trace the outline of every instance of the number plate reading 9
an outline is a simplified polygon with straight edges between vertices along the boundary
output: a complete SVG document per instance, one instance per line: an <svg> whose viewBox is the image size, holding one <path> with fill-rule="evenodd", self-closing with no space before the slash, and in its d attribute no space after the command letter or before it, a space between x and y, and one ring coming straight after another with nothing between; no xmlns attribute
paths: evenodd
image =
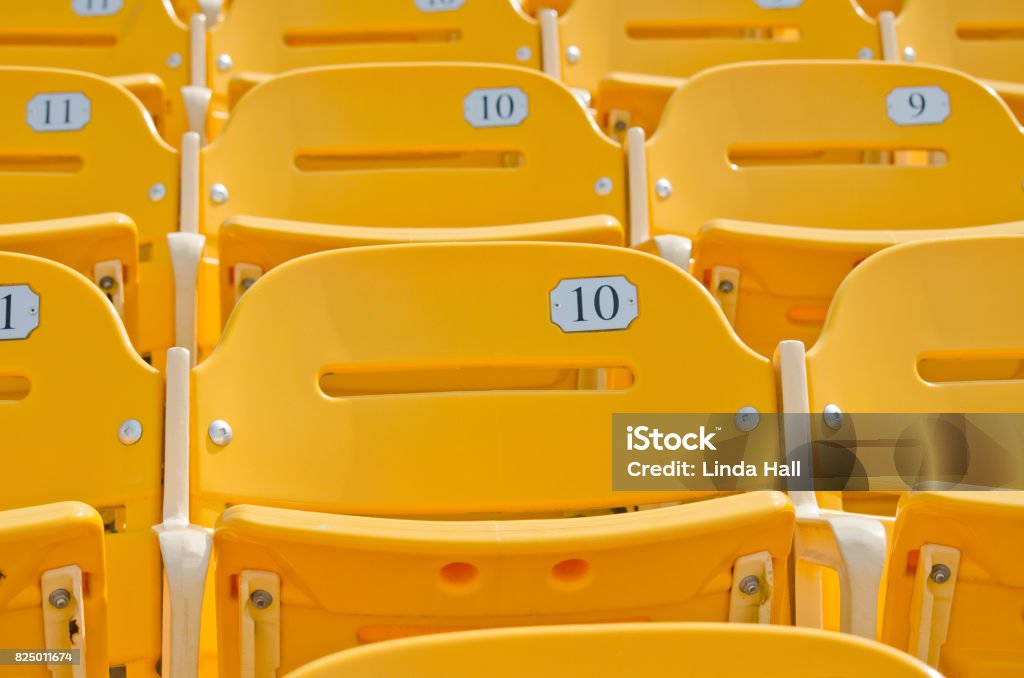
<svg viewBox="0 0 1024 678"><path fill-rule="evenodd" d="M467 122L477 128L501 127L518 126L528 117L528 95L518 88L475 89L467 95L464 101L464 116Z"/></svg>
<svg viewBox="0 0 1024 678"><path fill-rule="evenodd" d="M637 288L623 276L564 279L550 292L551 320L566 333L620 330L628 328L638 315L638 301Z"/></svg>
<svg viewBox="0 0 1024 678"><path fill-rule="evenodd" d="M944 123L951 113L950 99L948 93L938 86L896 88L887 97L886 101L889 118L895 123L902 126L927 125L936 125Z"/></svg>
<svg viewBox="0 0 1024 678"><path fill-rule="evenodd" d="M0 286L0 341L9 340L24 340L39 326L39 313L40 297L27 285L15 285L11 286Z"/></svg>

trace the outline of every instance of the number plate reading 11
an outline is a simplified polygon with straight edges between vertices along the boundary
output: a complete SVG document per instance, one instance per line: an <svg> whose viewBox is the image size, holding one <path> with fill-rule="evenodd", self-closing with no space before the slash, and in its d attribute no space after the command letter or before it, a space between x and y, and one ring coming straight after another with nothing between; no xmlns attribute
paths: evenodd
<svg viewBox="0 0 1024 678"><path fill-rule="evenodd" d="M936 125L944 123L950 115L951 111L950 99L948 93L938 86L896 88L887 97L886 101L889 118L895 123L902 126L925 125Z"/></svg>
<svg viewBox="0 0 1024 678"><path fill-rule="evenodd" d="M27 285L15 285L11 286L0 286L0 341L7 340L24 340L39 326L39 313L40 297Z"/></svg>
<svg viewBox="0 0 1024 678"><path fill-rule="evenodd" d="M638 315L638 301L637 288L623 276L564 279L550 292L551 320L566 333L620 330L628 328Z"/></svg>
<svg viewBox="0 0 1024 678"><path fill-rule="evenodd" d="M464 117L473 127L480 128L517 126L528 117L528 95L518 87L506 88L477 89L469 93L464 100Z"/></svg>

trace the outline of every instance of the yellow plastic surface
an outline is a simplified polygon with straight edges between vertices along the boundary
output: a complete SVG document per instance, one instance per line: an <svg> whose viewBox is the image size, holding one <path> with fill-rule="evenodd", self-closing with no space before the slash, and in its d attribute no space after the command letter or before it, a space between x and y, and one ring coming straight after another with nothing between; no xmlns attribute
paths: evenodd
<svg viewBox="0 0 1024 678"><path fill-rule="evenodd" d="M789 62L720 67L692 78L670 99L660 128L648 144L652 233L668 232L691 236L711 220L724 218L790 225L840 229L900 230L962 227L1018 221L1024 216L1024 195L1019 178L1024 170L1024 136L1002 101L977 82L951 70L908 65L861 62ZM952 114L942 125L899 126L888 117L886 98L897 87L939 86L949 94ZM912 150L945 151L946 165L886 164L860 160L862 153ZM652 189L659 178L667 178L677 190L671 198L661 200Z"/></svg>
<svg viewBox="0 0 1024 678"><path fill-rule="evenodd" d="M322 511L394 516L549 512L655 503L687 494L610 492L610 435L605 424L615 412L734 413L748 405L764 413L777 411L772 365L738 342L712 298L691 276L661 259L623 248L553 243L478 243L474 244L361 247L312 255L278 266L243 295L214 354L193 371L193 520L209 526L228 503L257 503ZM549 293L562 279L622 275L638 287L640 316L625 331L565 334L551 322ZM634 382L622 390L578 390L555 379L597 368L629 370ZM768 455L778 446L777 431L763 422L747 440ZM218 448L206 432L214 419L225 419L234 430L231 444Z"/></svg>
<svg viewBox="0 0 1024 678"><path fill-rule="evenodd" d="M721 220L711 222L700 229L694 241L693 276L709 285L714 267L731 267L740 270L740 285L730 295L738 295L735 327L738 335L749 347L769 357L781 340L801 340L809 349L817 340L832 297L844 278L869 255L898 243L975 235L1024 233L1024 222L958 229L908 231L877 230L873 231L820 229Z"/></svg>
<svg viewBox="0 0 1024 678"><path fill-rule="evenodd" d="M338 2L334 0L233 0L222 22L211 33L209 82L214 92L215 115L224 120L230 78L236 73L247 71L277 73L308 67L352 63L434 61L487 62L540 68L540 35L536 22L519 11L510 0L472 0L451 11L423 12L413 0L374 0L370 2ZM411 93L400 107L413 118L426 101ZM230 55L233 67L223 71L215 65L218 55Z"/></svg>
<svg viewBox="0 0 1024 678"><path fill-rule="evenodd" d="M74 12L72 0L32 0L28 2L5 3L3 22L0 26L0 64L9 65L75 69L105 76L131 76L137 83L142 78L155 77L162 100L156 109L154 122L167 141L177 147L188 126L180 90L190 83L190 56L188 27L176 17L168 0L122 0L123 6L117 13L104 16L82 16ZM39 92L66 90L47 90L44 85Z"/></svg>
<svg viewBox="0 0 1024 678"><path fill-rule="evenodd" d="M940 654L939 671L953 678L968 676L1012 676L1024 673L1024 645L1020 640L1024 632L1024 573L1018 565L1024 553L1024 499L1020 493L921 492L907 495L899 506L886 577L886 592L881 640L899 649L908 649L910 635L918 633L920 625L910 613L919 549L926 544L944 545L961 551L957 579L946 583L955 587L948 636Z"/></svg>
<svg viewBox="0 0 1024 678"><path fill-rule="evenodd" d="M0 119L13 121L0 127L0 164L6 171L0 172L0 234L4 233L10 223L75 217L112 212L124 214L138 227L138 330L131 336L138 351L161 362L164 350L173 344L173 281L166 234L178 230L178 154L155 135L145 119L141 105L123 89L95 76L68 71L0 67ZM81 92L91 100L91 120L79 131L36 133L25 121L27 104L36 94L51 92ZM103 237L94 245L83 246L76 256L102 261L108 246ZM165 196L159 200L150 199L150 190L158 182L164 186Z"/></svg>
<svg viewBox="0 0 1024 678"><path fill-rule="evenodd" d="M304 255L327 250L372 245L425 242L520 241L576 242L620 246L625 245L623 227L614 219L605 215L549 222L472 228L380 228L341 226L250 217L236 217L228 220L219 231L221 317L226 321L236 301L236 295L243 292L236 283L235 269L239 263L258 267L264 274L284 262Z"/></svg>
<svg viewBox="0 0 1024 678"><path fill-rule="evenodd" d="M905 6L896 23L900 48L913 47L917 63L932 64L959 69L976 77L1024 84L1024 45L1021 41L1021 28L1024 24L1024 5L1016 0L905 0Z"/></svg>
<svg viewBox="0 0 1024 678"><path fill-rule="evenodd" d="M63 502L0 512L0 619L0 642L4 649L45 649L43 606L49 604L41 596L41 576L47 571L74 565L81 569L84 582L85 645L86 669L89 675L106 675L108 671L106 577L103 546L103 521L93 508L77 502ZM12 678L50 678L51 674L47 666L0 666L0 676Z"/></svg>
<svg viewBox="0 0 1024 678"><path fill-rule="evenodd" d="M624 676L665 677L678 676L682 665L689 676L785 675L789 678L860 678L874 675L889 678L927 678L935 675L907 655L853 636L792 627L727 625L712 623L628 624L485 630L412 639L337 653L289 673L287 678L376 678L384 675L399 678L473 678L484 675L496 678L518 678L526 674L538 678L562 678L569 675L609 678Z"/></svg>
<svg viewBox="0 0 1024 678"><path fill-rule="evenodd" d="M202 227L210 245L200 275L200 331L205 354L220 328L215 241L219 228L231 217L246 216L357 226L400 228L454 228L496 226L606 215L626 225L625 163L621 147L603 136L570 91L540 73L514 67L438 64L331 67L296 72L259 85L240 101L224 134L203 150L201 195ZM475 89L518 87L529 99L528 117L515 127L475 128L464 118L464 100ZM226 185L231 197L219 206L209 199L213 184ZM594 187L603 177L612 181L611 193L600 196ZM409 113L408 102L417 101L415 116Z"/></svg>
<svg viewBox="0 0 1024 678"><path fill-rule="evenodd" d="M523 11L531 15L535 15L540 9L551 9L563 15L572 5L574 0L521 0L521 7Z"/></svg>
<svg viewBox="0 0 1024 678"><path fill-rule="evenodd" d="M870 16L876 16L884 11L890 11L899 14L902 10L907 0L857 0L858 4L863 11Z"/></svg>
<svg viewBox="0 0 1024 678"><path fill-rule="evenodd" d="M0 285L28 284L39 297L39 326L25 340L0 341L0 377L20 377L29 381L28 396L0 403L0 428L4 433L4 472L0 511L60 501L79 501L95 507L115 531L106 535L110 652L110 665L127 665L139 675L152 675L160 650L161 555L151 526L160 521L163 420L163 381L161 375L142 361L129 345L125 330L108 300L93 283L60 264L20 254L0 253ZM131 446L119 443L118 430L130 418L142 424L142 437Z"/></svg>
<svg viewBox="0 0 1024 678"><path fill-rule="evenodd" d="M274 572L281 578L281 673L286 672L319 657L363 643L397 637L485 627L635 621L727 621L735 560L748 554L769 552L773 568L773 621L787 622L787 564L795 513L786 495L773 492L756 492L680 506L620 515L553 520L438 522L352 517L245 506L233 507L220 518L215 536L221 677L238 676L239 596L232 583L244 569Z"/></svg>
<svg viewBox="0 0 1024 678"><path fill-rule="evenodd" d="M593 97L592 104L596 112L595 117L610 136L621 142L630 127L643 128L649 137L655 132L659 125L666 104L678 88L685 84L685 78L614 72L602 78Z"/></svg>
<svg viewBox="0 0 1024 678"><path fill-rule="evenodd" d="M594 91L602 78L613 70L642 74L687 77L707 68L727 63L787 59L857 59L861 49L868 48L878 57L880 50L877 26L860 11L852 0L804 2L797 7L784 9L764 9L752 0L628 0L577 0L560 20L563 80L571 86ZM568 46L577 46L581 56L575 64L565 57Z"/></svg>

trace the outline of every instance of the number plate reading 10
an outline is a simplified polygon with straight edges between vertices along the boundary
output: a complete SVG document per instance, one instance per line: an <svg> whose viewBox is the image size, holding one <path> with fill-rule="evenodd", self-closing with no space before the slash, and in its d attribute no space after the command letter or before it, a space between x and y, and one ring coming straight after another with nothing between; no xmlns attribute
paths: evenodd
<svg viewBox="0 0 1024 678"><path fill-rule="evenodd" d="M620 330L628 328L638 315L638 301L637 288L623 276L564 279L550 292L551 320L566 333Z"/></svg>
<svg viewBox="0 0 1024 678"><path fill-rule="evenodd" d="M117 14L123 7L123 0L72 0L72 7L75 13L81 16L105 16Z"/></svg>
<svg viewBox="0 0 1024 678"><path fill-rule="evenodd" d="M421 11L427 13L453 11L460 9L466 0L415 0L416 7Z"/></svg>
<svg viewBox="0 0 1024 678"><path fill-rule="evenodd" d="M39 313L40 297L27 285L15 285L11 286L0 286L0 341L7 340L24 340L39 326Z"/></svg>
<svg viewBox="0 0 1024 678"><path fill-rule="evenodd" d="M763 9L786 9L799 7L803 2L803 0L757 0L757 5Z"/></svg>
<svg viewBox="0 0 1024 678"><path fill-rule="evenodd" d="M473 127L480 128L517 126L528 117L528 96L520 88L505 88L479 89L469 92L464 101L464 117Z"/></svg>
<svg viewBox="0 0 1024 678"><path fill-rule="evenodd" d="M944 123L951 113L950 99L948 93L938 86L896 88L887 97L886 101L888 113L891 120L900 126L925 125L936 125Z"/></svg>

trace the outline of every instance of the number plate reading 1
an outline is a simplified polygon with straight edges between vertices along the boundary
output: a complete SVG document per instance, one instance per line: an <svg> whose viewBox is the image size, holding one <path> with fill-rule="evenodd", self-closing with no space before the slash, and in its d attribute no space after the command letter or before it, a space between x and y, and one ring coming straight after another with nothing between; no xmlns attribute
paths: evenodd
<svg viewBox="0 0 1024 678"><path fill-rule="evenodd" d="M798 7L803 4L803 0L756 0L758 6L764 9L785 9Z"/></svg>
<svg viewBox="0 0 1024 678"><path fill-rule="evenodd" d="M7 340L24 340L39 326L39 313L40 297L27 285L15 285L11 286L0 286L0 341Z"/></svg>
<svg viewBox="0 0 1024 678"><path fill-rule="evenodd" d="M415 5L420 11L424 13L454 11L460 9L464 4L465 0L415 0Z"/></svg>
<svg viewBox="0 0 1024 678"><path fill-rule="evenodd" d="M564 279L550 292L551 320L565 332L590 332L627 329L638 316L638 303L637 288L623 276Z"/></svg>
<svg viewBox="0 0 1024 678"><path fill-rule="evenodd" d="M924 125L936 125L944 123L951 113L950 99L948 93L938 86L896 88L888 95L886 100L888 115L892 121L901 126Z"/></svg>
<svg viewBox="0 0 1024 678"><path fill-rule="evenodd" d="M519 88L495 88L493 89L480 89L470 92L464 100L464 114L466 121L477 128L518 126L528 117L528 95Z"/></svg>
<svg viewBox="0 0 1024 678"><path fill-rule="evenodd" d="M75 13L81 16L104 16L117 14L123 7L123 0L72 0L72 8Z"/></svg>
<svg viewBox="0 0 1024 678"><path fill-rule="evenodd" d="M29 101L27 109L27 122L31 128L37 132L50 132L73 131L81 130L91 120L91 101L82 93L78 91L73 93L50 93L37 95Z"/></svg>

